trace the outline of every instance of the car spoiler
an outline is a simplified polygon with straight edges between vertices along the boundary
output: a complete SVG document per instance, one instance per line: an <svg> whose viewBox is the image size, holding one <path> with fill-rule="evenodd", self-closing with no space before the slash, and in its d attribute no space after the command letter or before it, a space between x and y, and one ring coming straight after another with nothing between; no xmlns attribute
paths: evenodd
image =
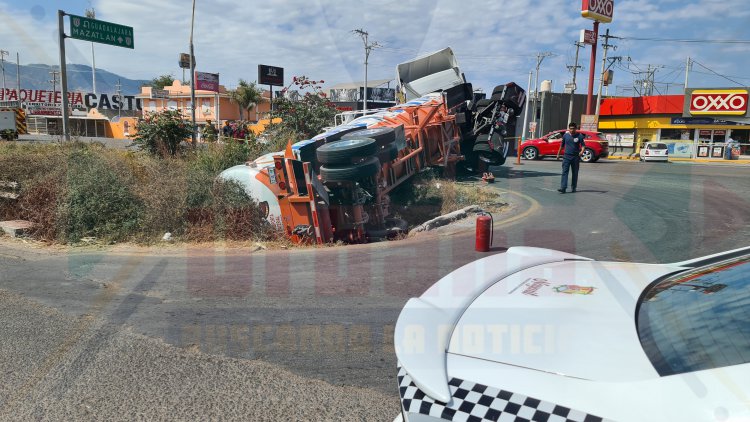
<svg viewBox="0 0 750 422"><path fill-rule="evenodd" d="M592 260L583 257L553 250L530 247L513 247L502 253L490 256L470 263L461 267L442 278L418 298L411 298L400 313L394 332L394 344L397 358L401 366L411 377L418 388L431 397L445 404L450 400L451 394L448 386L447 363L447 352L454 327L470 304L488 288L505 278L517 272L543 264L568 260Z"/></svg>
<svg viewBox="0 0 750 422"><path fill-rule="evenodd" d="M738 257L743 255L750 254L750 246L740 248L710 255L680 262L668 264L669 265L683 267L694 268L718 262L724 260Z"/></svg>

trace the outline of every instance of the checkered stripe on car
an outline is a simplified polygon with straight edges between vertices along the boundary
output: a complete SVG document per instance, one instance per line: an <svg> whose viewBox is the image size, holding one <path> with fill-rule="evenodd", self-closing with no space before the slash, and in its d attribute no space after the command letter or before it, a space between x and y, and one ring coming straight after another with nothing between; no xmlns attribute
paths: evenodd
<svg viewBox="0 0 750 422"><path fill-rule="evenodd" d="M444 404L436 401L417 388L410 377L403 368L399 367L398 379L399 383L399 390L404 410L408 412L422 414L451 421L470 422L490 421L511 422L604 422L603 418L572 409L519 394L494 388L468 381L452 378L449 382L449 386L453 399L450 404Z"/></svg>

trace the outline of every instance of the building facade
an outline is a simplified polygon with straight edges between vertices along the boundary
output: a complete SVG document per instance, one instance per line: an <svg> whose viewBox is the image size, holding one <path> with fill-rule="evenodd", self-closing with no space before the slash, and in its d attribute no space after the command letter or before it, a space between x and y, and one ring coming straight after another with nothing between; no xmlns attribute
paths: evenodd
<svg viewBox="0 0 750 422"><path fill-rule="evenodd" d="M642 145L650 141L659 141L667 144L671 157L718 159L725 158L728 143L739 144L740 155L750 155L750 123L747 106L747 89L698 89L690 90L683 95L672 95L625 98L611 98L603 100L600 107L599 130L606 134L610 142L610 153L615 154L631 155L638 154Z"/></svg>

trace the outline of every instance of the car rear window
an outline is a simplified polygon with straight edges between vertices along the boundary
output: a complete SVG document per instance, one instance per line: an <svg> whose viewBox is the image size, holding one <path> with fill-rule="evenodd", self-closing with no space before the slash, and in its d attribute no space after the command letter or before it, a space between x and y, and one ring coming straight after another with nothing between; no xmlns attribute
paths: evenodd
<svg viewBox="0 0 750 422"><path fill-rule="evenodd" d="M642 346L658 373L663 376L734 365L750 362L750 254L741 257L675 275L650 286L641 297L637 314L637 327Z"/></svg>
<svg viewBox="0 0 750 422"><path fill-rule="evenodd" d="M651 143L653 144L648 144L650 145L650 149L667 149L667 145L663 143Z"/></svg>

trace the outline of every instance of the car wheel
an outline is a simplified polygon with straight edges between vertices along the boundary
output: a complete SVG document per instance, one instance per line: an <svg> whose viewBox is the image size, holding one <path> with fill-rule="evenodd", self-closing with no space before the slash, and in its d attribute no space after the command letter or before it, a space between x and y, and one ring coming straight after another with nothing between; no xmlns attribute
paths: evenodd
<svg viewBox="0 0 750 422"><path fill-rule="evenodd" d="M538 150L534 147L525 147L523 151L523 157L528 160L536 160L540 158L539 155Z"/></svg>
<svg viewBox="0 0 750 422"><path fill-rule="evenodd" d="M365 138L357 138L355 139L340 140L320 146L316 151L318 161L322 164L334 165L339 164L350 164L353 159L372 156L377 152L378 148L375 139Z"/></svg>
<svg viewBox="0 0 750 422"><path fill-rule="evenodd" d="M351 165L340 165L336 166L324 165L320 167L320 175L324 182L339 182L356 181L374 176L380 172L381 168L380 162L377 157L372 157L360 163Z"/></svg>
<svg viewBox="0 0 750 422"><path fill-rule="evenodd" d="M582 155L581 156L581 161L587 163L592 162L595 156L595 154L593 150L589 148L585 148Z"/></svg>
<svg viewBox="0 0 750 422"><path fill-rule="evenodd" d="M377 127L379 128L365 129L352 132L345 135L340 139L344 140L366 138L374 139L376 143L379 147L382 147L392 143L396 140L395 130L390 127Z"/></svg>

